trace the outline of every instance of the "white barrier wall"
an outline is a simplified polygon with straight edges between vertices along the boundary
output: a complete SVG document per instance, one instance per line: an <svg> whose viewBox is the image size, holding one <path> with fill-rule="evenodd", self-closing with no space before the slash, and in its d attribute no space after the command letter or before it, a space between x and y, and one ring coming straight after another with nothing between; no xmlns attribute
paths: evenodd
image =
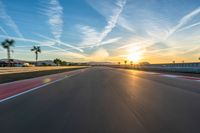
<svg viewBox="0 0 200 133"><path fill-rule="evenodd" d="M180 72L198 73L200 73L200 62L196 62L194 63L184 63L168 64L156 64L142 65L138 65L128 66L128 68L136 69L147 70L162 71Z"/></svg>

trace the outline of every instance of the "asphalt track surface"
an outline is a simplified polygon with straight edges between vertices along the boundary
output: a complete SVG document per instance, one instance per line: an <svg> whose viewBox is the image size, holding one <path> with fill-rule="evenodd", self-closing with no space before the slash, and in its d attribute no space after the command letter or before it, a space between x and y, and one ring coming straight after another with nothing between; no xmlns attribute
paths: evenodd
<svg viewBox="0 0 200 133"><path fill-rule="evenodd" d="M0 132L3 133L200 133L200 84L199 80L177 78L174 76L151 73L139 71L115 69L103 67L92 67L82 72L59 81L40 88L36 90L19 96L0 103Z"/></svg>

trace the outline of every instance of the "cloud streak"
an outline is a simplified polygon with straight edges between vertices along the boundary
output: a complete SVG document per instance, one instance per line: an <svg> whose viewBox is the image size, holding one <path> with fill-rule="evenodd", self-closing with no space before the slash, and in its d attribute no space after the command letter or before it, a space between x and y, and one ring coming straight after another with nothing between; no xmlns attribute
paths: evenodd
<svg viewBox="0 0 200 133"><path fill-rule="evenodd" d="M86 57L85 58L89 61L104 61L109 58L110 55L109 54L107 50L102 48L99 49L95 51L90 55Z"/></svg>
<svg viewBox="0 0 200 133"><path fill-rule="evenodd" d="M122 13L123 10L125 5L126 5L126 0L117 0L115 4L117 6L113 9L111 9L112 11L112 15L109 16L107 20L107 24L106 25L101 32L99 32L94 28L89 26L79 25L78 27L83 36L82 39L83 37L82 43L81 41L80 45L90 45L90 47L101 46L103 44L110 44L108 43L103 42L104 40L108 35L116 26L121 13ZM112 40L114 42L118 41L120 39L114 39L113 37L114 41ZM106 40L109 41L111 40Z"/></svg>
<svg viewBox="0 0 200 133"><path fill-rule="evenodd" d="M165 38L166 39L167 39L171 36L179 29L190 21L192 18L200 13L200 7L197 8L188 14L181 18L177 25L176 25L169 30L169 32Z"/></svg>
<svg viewBox="0 0 200 133"><path fill-rule="evenodd" d="M118 37L112 38L104 41L100 41L99 43L100 35L101 33L98 32L93 28L89 26L85 26L79 25L78 27L81 33L82 33L82 37L83 39L81 43L79 45L81 46L78 48L87 48L91 47L100 46L104 45L111 44L120 40L121 38L122 37Z"/></svg>
<svg viewBox="0 0 200 133"><path fill-rule="evenodd" d="M56 40L60 40L63 30L63 8L60 4L58 0L49 0L49 2L46 6L45 13L42 14L46 14L44 15L48 16L48 22L47 20L49 27L50 25L51 32L54 37Z"/></svg>
<svg viewBox="0 0 200 133"><path fill-rule="evenodd" d="M83 51L82 49L77 47L63 42L58 40L53 39L43 35L39 34L36 34L40 37L46 39L55 43L63 45L72 49L76 50L80 52L84 52Z"/></svg>
<svg viewBox="0 0 200 133"><path fill-rule="evenodd" d="M0 35L0 38L10 38L16 40L16 41L29 42L38 44L42 46L46 46L59 50L64 51L66 51L62 49L48 44L46 44L42 41L39 41L32 39L23 38L10 36L4 35Z"/></svg>
<svg viewBox="0 0 200 133"><path fill-rule="evenodd" d="M120 15L122 12L126 3L126 0L117 0L116 5L118 6L114 11L115 13L111 16L110 17L108 21L107 20L107 24L104 29L100 36L99 41L99 43L106 38L106 37L113 29L114 28L115 28Z"/></svg>
<svg viewBox="0 0 200 133"><path fill-rule="evenodd" d="M96 46L101 46L105 45L112 44L119 41L121 38L122 37L114 37L116 38L112 38L105 41L102 41L100 44L96 45L89 45L78 47L81 48L88 48Z"/></svg>
<svg viewBox="0 0 200 133"><path fill-rule="evenodd" d="M8 33L1 27L0 26L0 31L6 35L8 35Z"/></svg>
<svg viewBox="0 0 200 133"><path fill-rule="evenodd" d="M76 48L75 46L65 43L60 40L63 30L63 23L64 25L63 16L63 8L60 3L59 0L49 0L49 1L47 4L46 2L46 6L44 10L42 8L42 13L40 14L43 14L47 16L48 17L48 21L47 22L50 27L51 31L52 34L54 38L53 39L43 35L39 34L37 34L38 36L48 40L52 42L54 42L54 46L56 44L60 44L75 50L78 50L79 52L83 52L83 50L79 48Z"/></svg>
<svg viewBox="0 0 200 133"><path fill-rule="evenodd" d="M116 7L110 4L109 1L105 0L107 2L102 2L103 0L100 2L89 0L87 0L91 2L88 2L92 8L96 10L100 14L108 20L110 19L110 15L109 17L110 12L115 12L116 8ZM135 32L135 28L134 30L131 25L127 20L121 13L116 23L118 25L130 32ZM125 6L127 2L127 0L114 0L116 1L115 6L116 4L119 8L118 4L119 5L121 6L121 5ZM108 2L109 4L106 3Z"/></svg>
<svg viewBox="0 0 200 133"><path fill-rule="evenodd" d="M100 34L95 28L89 26L79 25L77 27L79 31L80 31L82 36L82 40L79 45L83 46L92 45L97 44L95 43L99 42L99 38Z"/></svg>
<svg viewBox="0 0 200 133"><path fill-rule="evenodd" d="M126 20L128 19L126 19L121 15L118 20L117 24L125 29L130 32L135 32L135 29L133 29L130 23L128 23L130 22Z"/></svg>
<svg viewBox="0 0 200 133"><path fill-rule="evenodd" d="M23 36L21 32L19 31L18 27L14 21L11 17L11 16L8 15L6 11L5 6L2 2L1 0L0 2L0 17L3 21L4 19L4 23L13 30L14 30L14 31L19 37L23 38Z"/></svg>
<svg viewBox="0 0 200 133"><path fill-rule="evenodd" d="M45 43L47 41L39 41L32 39L23 38L10 36L0 35L0 38L10 38L16 40L16 41L29 42L37 44L41 46L46 46L57 50L65 52L70 52L68 51L63 49L55 46L51 45L49 42Z"/></svg>
<svg viewBox="0 0 200 133"><path fill-rule="evenodd" d="M32 39L23 38L10 36L2 35L0 35L0 38L9 38L13 39L17 41L28 42L35 43L37 46L37 44L41 46L49 47L56 50L64 53L77 58L81 58L79 57L83 58L86 57L82 54L78 53L69 51L56 46L49 41L40 41Z"/></svg>
<svg viewBox="0 0 200 133"><path fill-rule="evenodd" d="M200 22L199 22L192 24L188 26L184 27L179 30L178 31L178 32L182 31L187 30L196 26L200 25Z"/></svg>

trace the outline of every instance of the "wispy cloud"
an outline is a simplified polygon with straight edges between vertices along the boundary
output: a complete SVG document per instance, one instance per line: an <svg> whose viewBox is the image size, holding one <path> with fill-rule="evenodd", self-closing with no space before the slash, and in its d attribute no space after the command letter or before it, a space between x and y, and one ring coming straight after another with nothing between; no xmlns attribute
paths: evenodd
<svg viewBox="0 0 200 133"><path fill-rule="evenodd" d="M184 51L181 53L182 55L193 54L198 54L199 56L200 46L196 46L196 47L188 49L189 50Z"/></svg>
<svg viewBox="0 0 200 133"><path fill-rule="evenodd" d="M100 46L112 44L117 42L122 38L120 37L114 37L116 38L112 38L101 42L100 44L96 45L89 45L78 47L81 48L90 48L96 46Z"/></svg>
<svg viewBox="0 0 200 133"><path fill-rule="evenodd" d="M142 47L147 47L147 45L143 46L143 44L145 44L151 41L147 40L146 41L142 41L132 42L133 43L126 44L117 48L117 50L122 49L128 49L134 47L138 46L137 47L139 46Z"/></svg>
<svg viewBox="0 0 200 133"><path fill-rule="evenodd" d="M110 58L111 58L109 53L106 49L102 48L100 48L96 50L89 54L81 54L73 53L59 52L58 54L63 56L64 58L69 59L76 59L84 61L105 61L109 59ZM48 54L48 51L47 52Z"/></svg>
<svg viewBox="0 0 200 133"><path fill-rule="evenodd" d="M102 48L99 49L95 51L90 55L89 56L85 56L85 59L88 61L104 61L109 58L110 55L109 54L107 50Z"/></svg>
<svg viewBox="0 0 200 133"><path fill-rule="evenodd" d="M46 15L48 16L48 21L47 21L50 27L52 34L56 40L60 40L63 30L63 8L59 2L58 0L49 0L49 3L47 3L45 8L47 9L44 9L44 13L43 12L41 13Z"/></svg>
<svg viewBox="0 0 200 133"><path fill-rule="evenodd" d="M8 33L3 29L5 28L0 27L0 30L3 34L8 35Z"/></svg>
<svg viewBox="0 0 200 133"><path fill-rule="evenodd" d="M89 26L87 26L79 25L78 27L81 33L82 33L82 37L83 39L79 45L80 47L78 48L87 48L91 47L100 46L104 45L111 44L120 40L122 38L120 37L110 38L110 39L103 41L99 40L101 39L100 34L102 33L100 33L96 30L93 28Z"/></svg>
<svg viewBox="0 0 200 133"><path fill-rule="evenodd" d="M103 16L108 20L110 19L110 13L115 13L117 9L118 11L119 9L120 8L116 9L116 4L117 6L120 5L120 6L123 5L124 7L127 2L127 0L116 0L116 1L115 5L110 5L112 4L108 2L110 1L105 0L104 2L103 0L99 1L88 0L88 2L92 8L96 10L97 12ZM125 14L120 13L120 14L116 23L118 25L127 30L131 32L135 32L135 31L127 19L126 20Z"/></svg>
<svg viewBox="0 0 200 133"><path fill-rule="evenodd" d="M137 35L134 35L134 37L128 38L121 43L122 44L124 44L119 46L115 49L117 50L121 50L130 49L136 47L143 48L141 49L146 48L154 44L155 42L156 41L152 38L149 38Z"/></svg>
<svg viewBox="0 0 200 133"><path fill-rule="evenodd" d="M119 17L123 10L126 3L126 0L117 0L116 4L118 7L114 10L114 14L110 16L108 22L107 20L107 24L104 29L100 36L100 38L99 42L100 42L106 38L108 34L112 31L113 28L115 28Z"/></svg>
<svg viewBox="0 0 200 133"><path fill-rule="evenodd" d="M196 26L200 25L200 22L198 22L193 24L192 24L182 28L176 32L187 30Z"/></svg>
<svg viewBox="0 0 200 133"><path fill-rule="evenodd" d="M76 58L83 58L86 57L82 54L74 52L69 51L61 48L54 45L54 42L50 41L45 41L47 40L43 41L40 41L32 39L24 38L9 36L4 35L0 35L0 38L9 38L13 39L17 41L27 42L34 43L37 45L43 46L45 47L49 47L57 51L60 51L56 54L60 53L64 53Z"/></svg>
<svg viewBox="0 0 200 133"><path fill-rule="evenodd" d="M44 43L47 41L39 41L32 39L23 38L10 36L4 35L0 35L0 38L9 38L13 39L17 41L28 42L37 44L41 46L46 46L59 50L64 51L66 51L58 47L56 47L50 44L49 46L49 43Z"/></svg>
<svg viewBox="0 0 200 133"><path fill-rule="evenodd" d="M114 38L113 38L103 41L98 45L100 46L110 44L117 42L122 38L120 37L116 37Z"/></svg>
<svg viewBox="0 0 200 133"><path fill-rule="evenodd" d="M108 40L103 43L102 43L108 35L116 26L120 15L122 12L126 3L126 0L117 0L115 4L117 6L113 9L109 9L112 10L112 15L109 15L108 20L106 17L107 23L106 25L101 32L98 31L94 28L89 26L79 25L78 27L83 36L82 37L83 39L80 45L90 45L91 47L103 45L101 44L108 44L110 43L104 43L109 41ZM119 40L119 37L118 39L114 38L116 39L112 39L113 42ZM112 41L110 40L109 40L110 42Z"/></svg>
<svg viewBox="0 0 200 133"><path fill-rule="evenodd" d="M126 20L128 19L126 19L121 15L118 20L117 24L119 25L128 31L133 32L135 32L135 29L133 29L129 21Z"/></svg>
<svg viewBox="0 0 200 133"><path fill-rule="evenodd" d="M189 22L192 18L200 13L200 7L197 8L188 14L181 18L177 25L176 25L169 30L169 32L165 38L166 39L167 39L172 35L183 26Z"/></svg>
<svg viewBox="0 0 200 133"><path fill-rule="evenodd" d="M55 46L50 43L48 42L50 41L40 41L32 39L23 38L10 36L0 35L0 38L10 38L16 40L16 41L29 42L37 44L37 45L49 47L60 51L69 52L69 51L63 49Z"/></svg>
<svg viewBox="0 0 200 133"><path fill-rule="evenodd" d="M83 48L81 49L87 48L89 48L93 47L106 45L118 42L121 38L122 37L116 37L108 39L104 41L99 42L101 41L99 41L100 33L98 32L93 28L89 26L78 26L80 31L81 32L83 36L82 37L83 40L79 43L79 47L77 48Z"/></svg>
<svg viewBox="0 0 200 133"><path fill-rule="evenodd" d="M19 37L23 37L22 33L19 31L18 27L15 22L11 17L11 16L8 15L6 11L5 6L2 2L1 0L0 3L0 17L3 21L4 19L4 23L13 30L14 30L14 31Z"/></svg>
<svg viewBox="0 0 200 133"><path fill-rule="evenodd" d="M65 43L60 40L63 30L63 23L64 25L63 16L63 8L60 3L59 0L49 0L48 3L45 4L45 9L40 9L42 10L41 14L43 14L47 16L48 16L48 22L47 20L49 27L50 25L51 32L54 38L54 39L48 37L40 34L36 34L39 36L52 42L54 42L54 44L60 44L75 50L78 50L79 52L83 52L83 50L67 43Z"/></svg>
<svg viewBox="0 0 200 133"><path fill-rule="evenodd" d="M59 40L53 39L43 35L39 34L37 34L38 36L50 41L58 44L61 44L72 49L77 50L80 52L84 52L83 51L82 49L77 47L63 42Z"/></svg>
<svg viewBox="0 0 200 133"><path fill-rule="evenodd" d="M79 25L77 27L79 31L80 31L82 36L82 40L79 45L82 46L93 45L97 43L98 41L99 43L99 39L100 33L94 28L89 26Z"/></svg>

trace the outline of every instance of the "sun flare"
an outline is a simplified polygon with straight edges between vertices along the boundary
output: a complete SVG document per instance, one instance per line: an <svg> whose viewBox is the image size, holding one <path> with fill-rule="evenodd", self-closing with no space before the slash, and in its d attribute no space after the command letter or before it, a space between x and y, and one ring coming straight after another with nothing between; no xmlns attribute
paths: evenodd
<svg viewBox="0 0 200 133"><path fill-rule="evenodd" d="M129 54L127 58L129 61L133 61L134 63L138 63L142 58L142 56L140 52L137 52Z"/></svg>

